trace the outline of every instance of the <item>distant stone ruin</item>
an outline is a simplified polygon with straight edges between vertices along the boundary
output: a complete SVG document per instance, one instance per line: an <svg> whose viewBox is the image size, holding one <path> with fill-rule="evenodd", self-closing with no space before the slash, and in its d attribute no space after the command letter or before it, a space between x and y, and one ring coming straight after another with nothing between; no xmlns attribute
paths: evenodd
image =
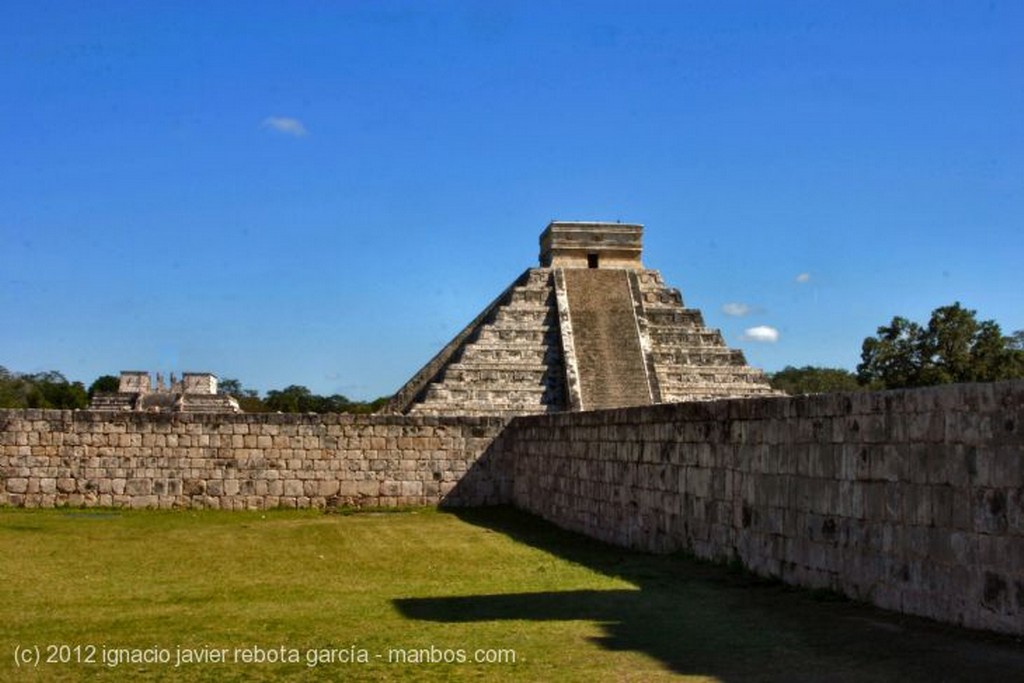
<svg viewBox="0 0 1024 683"><path fill-rule="evenodd" d="M172 372L166 387L161 373L156 373L156 383L154 387L149 373L142 371L121 371L118 392L97 392L90 403L90 410L105 411L133 411L157 413L165 412L214 413L237 413L242 412L236 399L228 394L218 393L218 378L211 373L183 373L179 381Z"/></svg>
<svg viewBox="0 0 1024 683"><path fill-rule="evenodd" d="M646 269L641 260L643 226L636 224L560 221L549 224L540 237L540 267L528 269L397 392L385 411L413 415L510 415L590 410L641 405L775 394L762 370L748 366L742 352L727 347L719 331L705 327L701 311L685 307L679 290L666 286L659 271Z"/></svg>

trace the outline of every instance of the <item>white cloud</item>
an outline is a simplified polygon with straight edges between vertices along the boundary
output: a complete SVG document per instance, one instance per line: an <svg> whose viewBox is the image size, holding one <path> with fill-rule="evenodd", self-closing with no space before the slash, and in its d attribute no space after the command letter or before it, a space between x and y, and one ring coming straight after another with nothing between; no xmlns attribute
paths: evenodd
<svg viewBox="0 0 1024 683"><path fill-rule="evenodd" d="M285 117L268 117L262 121L262 127L272 129L281 133L298 137L305 136L307 131L302 122L297 119Z"/></svg>
<svg viewBox="0 0 1024 683"><path fill-rule="evenodd" d="M773 343L777 342L779 338L779 333L777 329L769 326L756 326L745 330L741 338L746 341Z"/></svg>
<svg viewBox="0 0 1024 683"><path fill-rule="evenodd" d="M742 317L748 315L753 312L753 308L747 304L736 302L732 302L722 305L722 311L727 315L737 317Z"/></svg>
<svg viewBox="0 0 1024 683"><path fill-rule="evenodd" d="M795 277L795 282L802 284L806 283L810 281L811 277L810 273L802 273Z"/></svg>

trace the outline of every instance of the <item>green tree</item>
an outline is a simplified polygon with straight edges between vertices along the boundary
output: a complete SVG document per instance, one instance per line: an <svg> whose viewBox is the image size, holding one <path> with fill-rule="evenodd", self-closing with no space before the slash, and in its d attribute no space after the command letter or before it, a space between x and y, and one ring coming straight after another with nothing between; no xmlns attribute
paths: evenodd
<svg viewBox="0 0 1024 683"><path fill-rule="evenodd" d="M846 369L808 366L799 367L787 366L782 370L769 376L772 388L794 395L798 394L855 391L863 388L858 381L856 375Z"/></svg>
<svg viewBox="0 0 1024 683"><path fill-rule="evenodd" d="M283 390L269 390L264 402L269 410L288 413L307 412L315 412L313 408L315 401L312 393L307 387L299 385L290 385Z"/></svg>
<svg viewBox="0 0 1024 683"><path fill-rule="evenodd" d="M388 397L383 397L369 403L352 401L343 395L339 394L324 396L312 393L307 387L299 385L291 385L281 390L269 390L263 402L266 410L293 413L302 413L306 412L325 413L343 412L348 413L368 413L373 412L388 401ZM240 404L243 410L248 410L245 405L240 399Z"/></svg>
<svg viewBox="0 0 1024 683"><path fill-rule="evenodd" d="M66 380L62 382L44 381L36 383L31 396L35 404L28 407L63 409L81 409L87 407L89 400L87 392L84 386L81 382L68 383Z"/></svg>
<svg viewBox="0 0 1024 683"><path fill-rule="evenodd" d="M248 413L267 412L268 408L264 402L259 396L259 391L245 388L240 380L228 378L218 380L218 392L231 395L237 400L241 410Z"/></svg>
<svg viewBox="0 0 1024 683"><path fill-rule="evenodd" d="M228 394L235 397L237 399L244 395L241 381L237 379L224 378L218 380L218 391L221 393Z"/></svg>
<svg viewBox="0 0 1024 683"><path fill-rule="evenodd" d="M22 383L18 375L8 370L8 369L0 365L0 409L25 408L22 392Z"/></svg>
<svg viewBox="0 0 1024 683"><path fill-rule="evenodd" d="M102 375L95 380L89 387L87 392L90 399L97 393L117 393L120 387L120 382L119 378L111 375Z"/></svg>
<svg viewBox="0 0 1024 683"><path fill-rule="evenodd" d="M316 397L319 399L316 411L321 413L336 412L347 412L352 403L347 397L339 394L335 394L325 397Z"/></svg>
<svg viewBox="0 0 1024 683"><path fill-rule="evenodd" d="M43 408L66 409L85 408L88 404L88 395L81 382L70 383L60 372L51 371L32 374L14 373L0 366L0 408Z"/></svg>
<svg viewBox="0 0 1024 683"><path fill-rule="evenodd" d="M367 409L363 412L372 413L377 412L384 408L391 400L392 395L379 397L370 402L361 404Z"/></svg>
<svg viewBox="0 0 1024 683"><path fill-rule="evenodd" d="M919 386L921 381L919 376L922 363L920 356L920 348L922 333L920 326L902 317L894 317L889 326L878 327L876 337L865 339L862 345L862 361L857 368L858 377L861 383L875 388Z"/></svg>
<svg viewBox="0 0 1024 683"><path fill-rule="evenodd" d="M1014 338L1003 336L997 323L990 320L978 321L974 310L966 309L957 302L934 310L926 327L896 316L888 326L879 327L875 337L866 338L862 345L862 360L857 369L860 382L878 388L912 387L961 382L992 381L1024 377L1024 352L1014 348Z"/></svg>

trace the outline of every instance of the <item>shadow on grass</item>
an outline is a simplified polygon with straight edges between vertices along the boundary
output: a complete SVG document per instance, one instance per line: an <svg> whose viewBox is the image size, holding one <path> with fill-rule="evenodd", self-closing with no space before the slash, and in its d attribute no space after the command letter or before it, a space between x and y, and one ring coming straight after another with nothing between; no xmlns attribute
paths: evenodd
<svg viewBox="0 0 1024 683"><path fill-rule="evenodd" d="M1018 640L982 634L897 615L820 593L798 590L733 569L678 556L656 556L619 549L559 529L535 517L509 508L478 508L451 511L463 521L508 535L517 541L637 586L635 590L572 590L531 593L397 599L395 605L405 617L436 622L585 620L600 623L605 632L595 643L612 651L630 650L646 653L676 673L714 677L723 681L941 681L1024 680L1024 650Z"/></svg>

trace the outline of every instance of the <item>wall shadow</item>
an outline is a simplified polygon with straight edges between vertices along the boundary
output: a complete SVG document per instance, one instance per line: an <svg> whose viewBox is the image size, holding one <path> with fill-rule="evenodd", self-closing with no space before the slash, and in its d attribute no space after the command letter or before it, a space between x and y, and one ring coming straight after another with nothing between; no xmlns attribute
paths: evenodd
<svg viewBox="0 0 1024 683"><path fill-rule="evenodd" d="M464 473L460 474L451 489L439 500L439 507L444 509L459 508L473 508L505 505L511 502L513 493L513 482L514 460L504 441L508 425L507 421L499 430L489 429L483 426L472 427L469 432L470 438L488 441Z"/></svg>
<svg viewBox="0 0 1024 683"><path fill-rule="evenodd" d="M651 656L675 673L718 678L723 681L936 681L1024 680L1024 647L1012 638L968 631L917 618L898 615L822 593L809 592L755 577L746 572L679 556L655 556L614 547L560 529L536 517L509 507L448 509L464 522L505 534L515 540L590 569L631 583L636 589L612 590L575 590L421 598L410 596L393 601L398 610L407 618L445 623L505 620L587 620L600 624L604 634L594 644L611 651L638 651Z"/></svg>

